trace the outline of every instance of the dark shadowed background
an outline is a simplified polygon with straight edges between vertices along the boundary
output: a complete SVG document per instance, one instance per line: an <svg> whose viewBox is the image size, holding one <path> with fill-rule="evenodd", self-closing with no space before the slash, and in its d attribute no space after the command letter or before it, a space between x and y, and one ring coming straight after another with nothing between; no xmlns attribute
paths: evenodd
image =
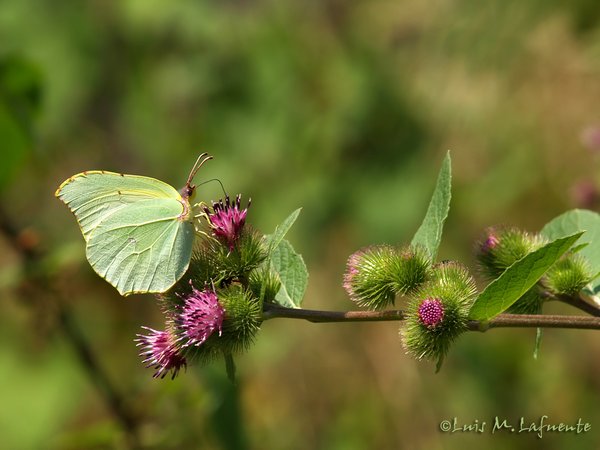
<svg viewBox="0 0 600 450"><path fill-rule="evenodd" d="M52 195L62 180L85 169L101 169L147 175L181 188L198 153L205 150L216 157L199 172L198 181L218 177L230 193L253 198L248 221L267 234L297 206L304 209L289 238L304 258L311 275L304 307L320 309L353 309L340 284L347 256L365 244L409 242L424 215L445 150L452 149L454 195L439 258L459 260L475 270L471 247L486 225L511 224L535 231L562 211L579 205L597 210L600 146L600 8L596 0L391 1L287 0L200 2L11 0L0 3L0 337L0 447L9 449L192 448L221 449L535 449L600 448L600 333L592 331L546 331L539 360L532 359L535 330L501 330L463 335L451 351L441 372L404 354L396 323L318 324L283 319L265 322L254 348L238 360L238 385L229 385L221 362L205 368L191 367L174 380L154 380L140 362L133 340L141 325L161 328L163 318L152 296L138 295L125 299L94 273L85 260L83 240L72 214ZM589 421L593 429L585 434L490 434L493 418L536 421L544 414L553 422ZM456 417L460 424L487 421L485 433L441 433L439 422ZM200 187L199 197L207 201L223 195L215 182ZM549 312L572 312L550 304Z"/></svg>

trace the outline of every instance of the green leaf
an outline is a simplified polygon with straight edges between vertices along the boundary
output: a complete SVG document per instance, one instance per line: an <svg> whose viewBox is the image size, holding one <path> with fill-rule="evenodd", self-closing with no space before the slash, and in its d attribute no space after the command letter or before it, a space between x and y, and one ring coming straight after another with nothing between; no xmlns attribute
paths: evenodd
<svg viewBox="0 0 600 450"><path fill-rule="evenodd" d="M275 298L279 304L286 307L299 308L302 302L308 280L308 274L307 269L301 255L295 252L291 244L286 240L282 240L273 253L271 259L271 266L278 275L281 282L281 287Z"/></svg>
<svg viewBox="0 0 600 450"><path fill-rule="evenodd" d="M589 261L593 273L600 272L600 214L587 210L575 209L562 214L555 218L545 225L540 233L546 238L551 239L580 231L587 231L577 242L578 247L585 246L580 248L578 253ZM592 290L597 292L600 285L600 279L596 278L592 283Z"/></svg>
<svg viewBox="0 0 600 450"><path fill-rule="evenodd" d="M435 190L432 197L425 217L420 227L417 231L412 240L411 245L424 247L433 261L435 260L441 240L444 222L448 215L451 196L451 163L450 152L448 152L443 162L439 173Z"/></svg>
<svg viewBox="0 0 600 450"><path fill-rule="evenodd" d="M478 320L489 320L506 310L539 280L544 274L581 236L582 232L556 239L517 261L502 273L498 278L491 282L475 301L470 311L470 318Z"/></svg>
<svg viewBox="0 0 600 450"><path fill-rule="evenodd" d="M273 234L265 236L268 245L267 252L270 256L273 252L279 245L283 239L298 217L302 208L298 208L289 215L281 224L277 226Z"/></svg>

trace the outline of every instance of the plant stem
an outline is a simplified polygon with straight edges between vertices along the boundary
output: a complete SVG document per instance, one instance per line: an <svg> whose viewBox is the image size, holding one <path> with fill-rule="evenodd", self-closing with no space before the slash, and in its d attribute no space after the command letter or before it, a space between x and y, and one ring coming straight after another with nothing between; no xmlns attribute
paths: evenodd
<svg viewBox="0 0 600 450"><path fill-rule="evenodd" d="M263 315L263 320L275 318L280 318L303 319L311 322L318 323L348 322L379 321L395 321L404 320L406 314L401 310L373 311L329 311L289 308L265 303Z"/></svg>
<svg viewBox="0 0 600 450"><path fill-rule="evenodd" d="M554 328L577 329L600 329L600 317L561 315L531 315L509 314L500 314L486 324L483 324L479 321L469 321L468 328L471 331L484 331L488 328L505 328L509 327L516 328Z"/></svg>
<svg viewBox="0 0 600 450"><path fill-rule="evenodd" d="M596 317L600 317L600 309L589 303L585 301L578 296L558 295L556 299L579 309L591 315Z"/></svg>
<svg viewBox="0 0 600 450"><path fill-rule="evenodd" d="M328 311L288 308L270 304L264 304L263 320L278 318L300 319L318 323L354 322L393 321L401 321L405 319L405 312L401 310L373 311ZM531 315L501 314L488 322L469 321L467 326L470 331L484 331L490 328L503 328L508 327L553 328L590 329L600 329L600 317L549 315Z"/></svg>

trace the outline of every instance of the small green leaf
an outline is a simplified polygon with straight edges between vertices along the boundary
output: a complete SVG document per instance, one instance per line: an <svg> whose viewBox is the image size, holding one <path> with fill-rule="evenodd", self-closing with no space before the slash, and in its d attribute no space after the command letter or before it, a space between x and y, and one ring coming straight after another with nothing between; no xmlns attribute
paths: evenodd
<svg viewBox="0 0 600 450"><path fill-rule="evenodd" d="M577 240L584 233L580 232L575 234L557 239L547 244L517 261L502 273L498 278L491 282L475 301L470 311L470 318L478 320L489 320L507 309L539 280L544 274Z"/></svg>
<svg viewBox="0 0 600 450"><path fill-rule="evenodd" d="M302 302L308 280L308 274L307 269L301 255L295 252L291 244L286 240L282 240L273 253L271 259L271 266L278 275L281 282L281 287L275 298L278 304L286 307L299 308Z"/></svg>
<svg viewBox="0 0 600 450"><path fill-rule="evenodd" d="M265 236L267 243L267 254L271 255L278 246L294 223L298 217L302 208L298 208L289 215L281 224L277 226L273 234Z"/></svg>
<svg viewBox="0 0 600 450"><path fill-rule="evenodd" d="M448 215L451 196L451 164L450 153L448 152L443 162L439 173L435 190L432 197L425 217L420 227L417 231L412 240L411 245L416 246L420 245L426 249L432 261L436 261L435 260L441 240L444 222Z"/></svg>

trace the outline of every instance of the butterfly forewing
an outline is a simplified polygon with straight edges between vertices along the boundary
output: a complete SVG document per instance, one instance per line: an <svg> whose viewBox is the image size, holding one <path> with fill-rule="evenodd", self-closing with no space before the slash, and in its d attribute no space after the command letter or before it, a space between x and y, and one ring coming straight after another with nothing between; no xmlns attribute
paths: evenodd
<svg viewBox="0 0 600 450"><path fill-rule="evenodd" d="M181 200L180 194L171 186L161 181L147 177L121 174L103 171L87 171L67 179L56 191L56 196L68 206L76 217L85 240L87 241L91 232L104 220L115 212L124 208L133 203L149 199L166 198L176 200Z"/></svg>

